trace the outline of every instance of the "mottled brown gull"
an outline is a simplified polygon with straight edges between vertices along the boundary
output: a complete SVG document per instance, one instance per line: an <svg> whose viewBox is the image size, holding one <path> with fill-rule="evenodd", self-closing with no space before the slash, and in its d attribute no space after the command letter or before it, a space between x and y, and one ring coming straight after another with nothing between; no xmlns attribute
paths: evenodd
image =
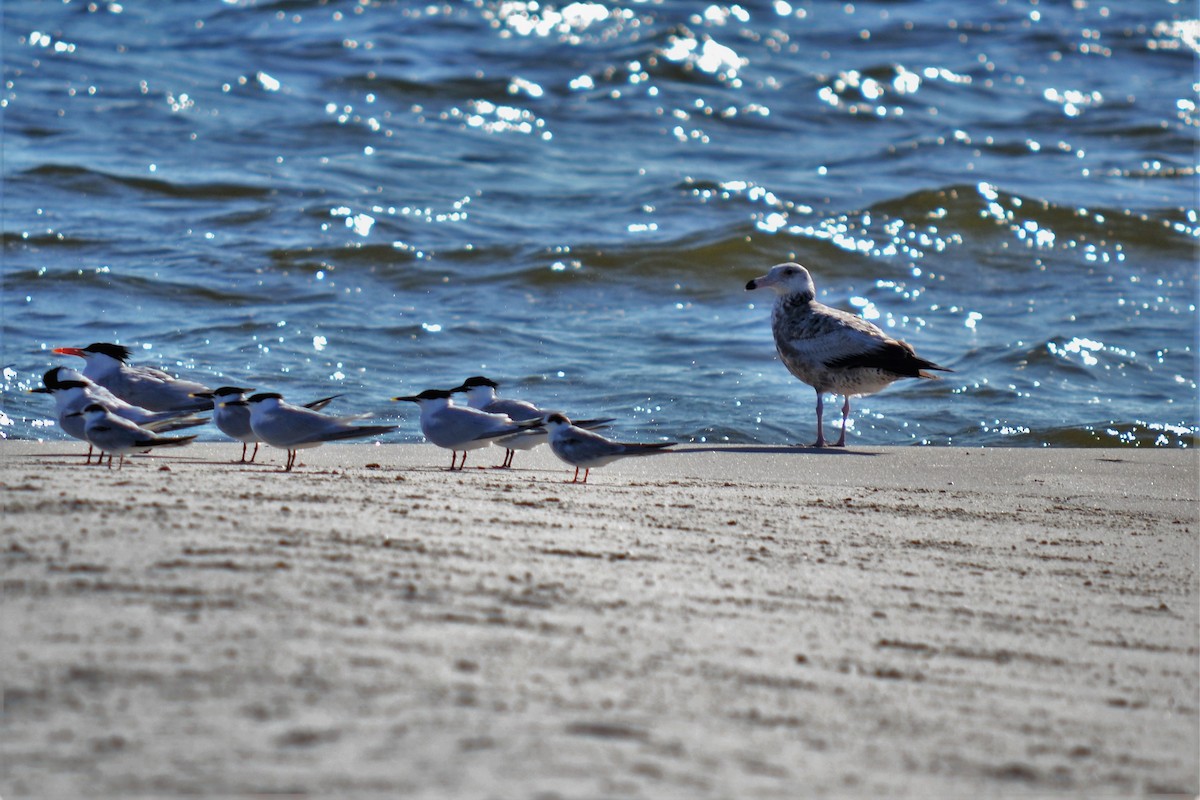
<svg viewBox="0 0 1200 800"><path fill-rule="evenodd" d="M746 285L747 290L770 288L777 296L772 313L772 329L779 357L793 375L816 390L817 436L814 447L827 446L823 434L823 394L844 395L841 435L834 446L844 446L851 397L873 394L902 378L936 378L925 370L952 371L916 355L911 345L891 337L875 325L853 314L824 305L815 299L815 286L807 269L794 262L773 266L766 275L750 280Z"/></svg>

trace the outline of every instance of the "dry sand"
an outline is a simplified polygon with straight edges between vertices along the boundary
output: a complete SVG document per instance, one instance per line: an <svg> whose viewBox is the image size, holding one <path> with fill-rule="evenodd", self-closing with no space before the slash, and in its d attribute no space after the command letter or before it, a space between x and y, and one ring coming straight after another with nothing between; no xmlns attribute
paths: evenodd
<svg viewBox="0 0 1200 800"><path fill-rule="evenodd" d="M449 458L431 446L343 445L302 453L296 473L280 473L278 450L265 465L233 465L239 445L200 445L112 470L83 466L78 443L3 442L0 476L4 490L3 714L0 796L18 798L315 796L449 798L669 798L1196 795L1200 790L1197 456L1192 451L909 448L835 452L730 447L627 461L593 473L588 486L563 484L571 473L547 452L518 453L515 470L441 471ZM471 455L470 464L499 462L496 449Z"/></svg>

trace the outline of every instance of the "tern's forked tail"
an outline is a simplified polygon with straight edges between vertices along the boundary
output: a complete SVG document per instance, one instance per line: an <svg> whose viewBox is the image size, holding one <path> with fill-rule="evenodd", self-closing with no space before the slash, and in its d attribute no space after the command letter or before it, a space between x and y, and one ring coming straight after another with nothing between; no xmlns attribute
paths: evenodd
<svg viewBox="0 0 1200 800"><path fill-rule="evenodd" d="M171 447L187 445L198 437L195 435L178 437L160 437L152 439L147 439L139 440L134 442L134 448Z"/></svg>
<svg viewBox="0 0 1200 800"><path fill-rule="evenodd" d="M677 444L676 442L658 442L654 443L623 443L625 449L624 454L633 456L648 455L662 451Z"/></svg>

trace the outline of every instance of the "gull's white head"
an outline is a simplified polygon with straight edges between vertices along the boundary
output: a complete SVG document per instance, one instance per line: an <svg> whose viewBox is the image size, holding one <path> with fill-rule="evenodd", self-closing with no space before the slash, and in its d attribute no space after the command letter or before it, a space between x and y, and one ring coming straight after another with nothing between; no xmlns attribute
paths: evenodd
<svg viewBox="0 0 1200 800"><path fill-rule="evenodd" d="M806 268L794 262L790 262L773 266L766 275L750 280L746 285L746 290L754 290L762 288L769 288L779 296L800 295L805 295L810 299L815 298L815 286L811 276Z"/></svg>

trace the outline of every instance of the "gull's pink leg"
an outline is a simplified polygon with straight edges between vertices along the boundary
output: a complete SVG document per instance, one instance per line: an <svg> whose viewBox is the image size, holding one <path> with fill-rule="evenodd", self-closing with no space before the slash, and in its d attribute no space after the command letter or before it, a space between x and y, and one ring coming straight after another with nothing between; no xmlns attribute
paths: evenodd
<svg viewBox="0 0 1200 800"><path fill-rule="evenodd" d="M826 443L823 434L823 394L820 389L816 390L817 398L816 410L817 426L817 437L813 447L820 448L825 447Z"/></svg>
<svg viewBox="0 0 1200 800"><path fill-rule="evenodd" d="M850 409L850 396L846 394L844 404L842 410L842 426L841 433L837 442L834 446L841 447L845 447L846 425Z"/></svg>

